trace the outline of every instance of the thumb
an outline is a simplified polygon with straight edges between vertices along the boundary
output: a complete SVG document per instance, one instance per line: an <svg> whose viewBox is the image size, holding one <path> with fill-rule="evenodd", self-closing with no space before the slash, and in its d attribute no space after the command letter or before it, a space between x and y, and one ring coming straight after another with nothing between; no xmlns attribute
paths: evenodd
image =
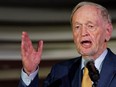
<svg viewBox="0 0 116 87"><path fill-rule="evenodd" d="M37 50L40 54L41 56L43 49L43 40L40 40L38 43L38 50Z"/></svg>

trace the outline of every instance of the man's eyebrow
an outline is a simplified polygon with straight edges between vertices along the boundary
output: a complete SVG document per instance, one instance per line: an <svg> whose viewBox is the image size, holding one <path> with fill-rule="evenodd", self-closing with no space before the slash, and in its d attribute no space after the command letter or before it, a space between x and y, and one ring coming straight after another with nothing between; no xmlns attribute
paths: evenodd
<svg viewBox="0 0 116 87"><path fill-rule="evenodd" d="M75 22L76 26L78 24L79 25L83 25L81 23L77 22Z"/></svg>
<svg viewBox="0 0 116 87"><path fill-rule="evenodd" d="M86 24L94 24L95 26L95 23L91 21L88 21L84 24L88 25Z"/></svg>
<svg viewBox="0 0 116 87"><path fill-rule="evenodd" d="M85 25L90 24L94 24L95 26L95 23L91 21L87 21L85 24ZM78 22L75 22L74 25L84 25Z"/></svg>
<svg viewBox="0 0 116 87"><path fill-rule="evenodd" d="M88 23L90 23L95 24L91 21L87 21L86 25Z"/></svg>

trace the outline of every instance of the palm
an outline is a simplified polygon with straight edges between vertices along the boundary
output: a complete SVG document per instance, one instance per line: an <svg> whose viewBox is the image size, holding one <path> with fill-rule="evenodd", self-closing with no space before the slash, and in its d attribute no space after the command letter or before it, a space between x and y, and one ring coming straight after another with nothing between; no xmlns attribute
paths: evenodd
<svg viewBox="0 0 116 87"><path fill-rule="evenodd" d="M43 45L43 41L40 41L39 44L37 52L34 48L33 49L32 43L27 33L25 32L22 33L22 38L21 51L22 59L24 70L25 70L27 74L29 74L36 70L36 68L37 68L39 63L40 63L42 51Z"/></svg>

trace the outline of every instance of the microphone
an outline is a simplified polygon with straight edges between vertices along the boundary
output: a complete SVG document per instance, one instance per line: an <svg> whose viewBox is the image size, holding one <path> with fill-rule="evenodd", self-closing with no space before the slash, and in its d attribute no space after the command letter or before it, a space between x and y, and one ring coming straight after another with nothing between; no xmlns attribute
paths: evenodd
<svg viewBox="0 0 116 87"><path fill-rule="evenodd" d="M89 75L91 79L94 83L97 83L100 77L99 71L97 69L94 64L94 60L90 59L85 61L85 65L88 69L89 73Z"/></svg>

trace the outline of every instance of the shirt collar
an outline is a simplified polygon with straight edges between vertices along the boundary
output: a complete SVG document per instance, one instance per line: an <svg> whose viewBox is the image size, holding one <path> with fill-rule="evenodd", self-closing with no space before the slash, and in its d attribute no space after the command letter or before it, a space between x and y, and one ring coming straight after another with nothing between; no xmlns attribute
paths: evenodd
<svg viewBox="0 0 116 87"><path fill-rule="evenodd" d="M96 58L95 62L94 60L96 68L100 71L99 72L101 71L103 60L104 60L106 55L108 51L107 49L97 58ZM85 64L84 66L84 60L85 62L84 58L82 58L81 69L84 68Z"/></svg>

